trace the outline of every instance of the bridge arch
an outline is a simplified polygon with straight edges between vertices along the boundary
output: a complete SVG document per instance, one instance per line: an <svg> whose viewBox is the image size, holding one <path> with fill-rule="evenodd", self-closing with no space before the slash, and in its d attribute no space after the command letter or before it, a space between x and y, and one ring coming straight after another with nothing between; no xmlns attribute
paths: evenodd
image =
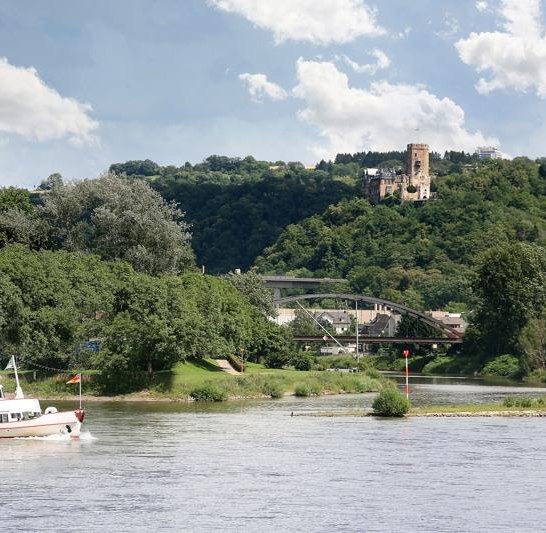
<svg viewBox="0 0 546 533"><path fill-rule="evenodd" d="M309 294L285 297L274 300L277 306L302 300L334 298L355 301L359 301L375 305L381 305L419 319L444 334L448 337L454 339L459 339L462 337L461 333L426 314L397 303L374 297L360 295L331 293L318 293L316 294Z"/></svg>

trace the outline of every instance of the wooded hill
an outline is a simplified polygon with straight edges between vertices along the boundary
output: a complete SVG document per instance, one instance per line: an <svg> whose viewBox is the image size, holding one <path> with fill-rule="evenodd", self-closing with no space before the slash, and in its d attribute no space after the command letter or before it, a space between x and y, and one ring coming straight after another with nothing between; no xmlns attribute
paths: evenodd
<svg viewBox="0 0 546 533"><path fill-rule="evenodd" d="M477 258L481 252L499 243L526 241L544 245L546 233L546 164L524 158L507 161L478 162L469 154L449 152L431 157L432 171L442 175L432 180L437 199L418 206L388 198L376 207L361 197L360 177L367 162L379 166L401 159L404 152L339 154L335 162L320 162L315 170L306 170L300 163L262 163L249 157L241 159L212 156L198 166L156 167L150 162L131 162L110 167L113 171L126 174L133 179L145 179L166 198L178 202L191 226L197 262L213 272L225 272L235 268L247 269L255 264L262 273L346 277L356 291L401 302L418 309L442 308L461 309L472 303L473 293L470 287Z"/></svg>

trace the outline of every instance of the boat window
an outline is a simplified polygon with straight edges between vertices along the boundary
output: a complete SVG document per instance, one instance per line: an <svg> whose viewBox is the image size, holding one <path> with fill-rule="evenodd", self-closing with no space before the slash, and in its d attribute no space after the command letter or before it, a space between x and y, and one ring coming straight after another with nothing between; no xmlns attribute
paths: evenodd
<svg viewBox="0 0 546 533"><path fill-rule="evenodd" d="M20 420L22 418L22 414L20 413L11 413L11 418L13 419Z"/></svg>
<svg viewBox="0 0 546 533"><path fill-rule="evenodd" d="M7 413L0 413L0 423L7 423L9 421Z"/></svg>
<svg viewBox="0 0 546 533"><path fill-rule="evenodd" d="M35 418L35 416L34 412L23 412L23 420L27 420Z"/></svg>

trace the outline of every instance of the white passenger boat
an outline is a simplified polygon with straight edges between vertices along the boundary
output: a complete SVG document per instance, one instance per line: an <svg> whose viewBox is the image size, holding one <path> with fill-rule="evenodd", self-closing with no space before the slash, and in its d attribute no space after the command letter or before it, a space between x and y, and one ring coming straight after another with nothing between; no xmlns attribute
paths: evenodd
<svg viewBox="0 0 546 533"><path fill-rule="evenodd" d="M26 399L19 383L17 371L13 362L17 385L15 399L6 398L3 386L0 384L0 439L22 437L41 437L55 435L65 435L75 438L79 438L82 423L86 412L81 408L70 411L59 412L55 407L47 407L43 413L38 399Z"/></svg>

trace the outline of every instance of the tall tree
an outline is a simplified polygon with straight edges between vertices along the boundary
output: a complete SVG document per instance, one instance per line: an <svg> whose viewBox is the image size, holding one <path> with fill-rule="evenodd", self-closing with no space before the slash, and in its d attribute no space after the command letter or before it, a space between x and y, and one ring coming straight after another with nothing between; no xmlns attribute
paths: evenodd
<svg viewBox="0 0 546 533"><path fill-rule="evenodd" d="M107 260L122 259L130 263L136 270L151 274L174 273L186 270L193 265L193 255L190 245L190 235L183 214L174 203L168 203L144 181L124 179L112 174L105 174L97 179L80 181L52 189L45 197L41 217L47 228L50 247L78 251L92 252Z"/></svg>
<svg viewBox="0 0 546 533"><path fill-rule="evenodd" d="M505 353L518 353L518 340L521 332L531 318L540 316L546 305L546 250L539 246L523 243L517 243L494 247L483 255L478 270L478 276L474 284L474 288L479 300L474 323L480 333L483 345L488 355L499 355Z"/></svg>

